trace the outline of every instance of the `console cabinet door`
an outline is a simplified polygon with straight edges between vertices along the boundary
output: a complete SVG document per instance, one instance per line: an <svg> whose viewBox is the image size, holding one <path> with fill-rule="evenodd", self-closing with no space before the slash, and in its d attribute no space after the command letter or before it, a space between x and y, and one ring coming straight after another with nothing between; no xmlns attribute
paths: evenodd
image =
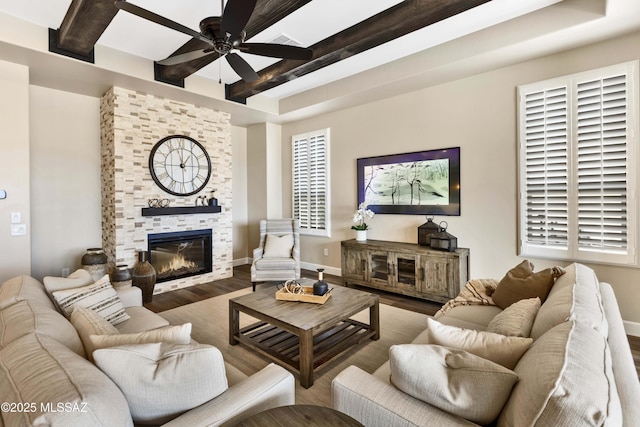
<svg viewBox="0 0 640 427"><path fill-rule="evenodd" d="M379 286L393 287L391 259L388 251L369 250L367 253L368 275L368 281Z"/></svg>
<svg viewBox="0 0 640 427"><path fill-rule="evenodd" d="M392 253L392 266L394 281L394 286L400 289L411 292L411 293L420 291L420 284L416 273L419 267L418 262L418 256L414 254L408 254Z"/></svg>
<svg viewBox="0 0 640 427"><path fill-rule="evenodd" d="M366 272L367 252L360 249L348 247L344 247L342 252L344 270L343 275L345 278L363 281L366 280Z"/></svg>
<svg viewBox="0 0 640 427"><path fill-rule="evenodd" d="M420 257L420 264L421 272L420 276L421 282L421 292L431 295L452 298L450 294L450 289L453 288L454 274L456 267L457 261L451 257L430 255Z"/></svg>

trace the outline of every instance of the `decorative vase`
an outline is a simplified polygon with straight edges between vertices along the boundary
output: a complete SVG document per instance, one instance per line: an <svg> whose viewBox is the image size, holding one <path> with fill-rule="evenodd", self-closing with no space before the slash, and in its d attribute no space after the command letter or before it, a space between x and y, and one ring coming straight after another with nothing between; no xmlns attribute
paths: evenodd
<svg viewBox="0 0 640 427"><path fill-rule="evenodd" d="M128 266L123 264L124 265L117 265L115 269L111 272L110 277L112 286L117 290L125 289L132 286L132 276L131 271Z"/></svg>
<svg viewBox="0 0 640 427"><path fill-rule="evenodd" d="M82 268L89 272L94 282L97 281L105 275L107 274L107 256L104 252L102 248L88 248L86 253L82 256L81 263Z"/></svg>
<svg viewBox="0 0 640 427"><path fill-rule="evenodd" d="M132 284L142 289L143 302L148 303L152 301L154 289L156 281L156 272L153 266L148 262L148 252L144 251L138 251L138 261L133 268L132 273Z"/></svg>
<svg viewBox="0 0 640 427"><path fill-rule="evenodd" d="M359 241L366 241L367 239L367 230L356 230L356 240Z"/></svg>
<svg viewBox="0 0 640 427"><path fill-rule="evenodd" d="M313 288L313 294L316 295L321 296L325 294L328 290L328 284L327 282L323 280L323 273L324 269L320 268L321 269L317 269L318 273L318 281L314 283Z"/></svg>

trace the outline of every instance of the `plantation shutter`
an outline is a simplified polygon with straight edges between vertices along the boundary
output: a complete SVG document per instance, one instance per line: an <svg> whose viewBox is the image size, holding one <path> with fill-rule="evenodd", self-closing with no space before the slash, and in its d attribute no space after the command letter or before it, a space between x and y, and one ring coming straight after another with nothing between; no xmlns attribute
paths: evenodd
<svg viewBox="0 0 640 427"><path fill-rule="evenodd" d="M292 141L293 165L293 216L300 221L300 231L307 234L328 235L329 230L328 223L328 208L329 204L328 191L328 129L295 136Z"/></svg>
<svg viewBox="0 0 640 427"><path fill-rule="evenodd" d="M566 86L529 93L525 95L525 137L526 201L526 238L529 243L566 248L568 227L567 154L568 131L567 127L568 103Z"/></svg>
<svg viewBox="0 0 640 427"><path fill-rule="evenodd" d="M620 251L625 251L627 246L627 97L626 76L623 74L584 82L577 84L577 131L578 151L577 155L578 171L578 244L580 248Z"/></svg>
<svg viewBox="0 0 640 427"><path fill-rule="evenodd" d="M635 248L638 230L637 224L638 136L637 130L639 96L637 86L639 60L616 65L519 87L520 197L520 255L569 260L629 265L637 265Z"/></svg>

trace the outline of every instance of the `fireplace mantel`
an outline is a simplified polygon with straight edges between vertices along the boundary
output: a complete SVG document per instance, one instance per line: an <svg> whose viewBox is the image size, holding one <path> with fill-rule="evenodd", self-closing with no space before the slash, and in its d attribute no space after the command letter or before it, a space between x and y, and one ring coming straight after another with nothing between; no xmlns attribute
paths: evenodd
<svg viewBox="0 0 640 427"><path fill-rule="evenodd" d="M172 215L206 214L209 213L220 213L222 209L220 205L216 206L189 206L175 207L153 208L142 208L142 216L145 217L155 216Z"/></svg>

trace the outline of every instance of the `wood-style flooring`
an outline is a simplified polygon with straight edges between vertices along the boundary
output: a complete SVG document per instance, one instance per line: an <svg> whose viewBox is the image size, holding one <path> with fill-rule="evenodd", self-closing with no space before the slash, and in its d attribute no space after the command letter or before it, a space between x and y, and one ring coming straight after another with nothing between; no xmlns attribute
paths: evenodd
<svg viewBox="0 0 640 427"><path fill-rule="evenodd" d="M188 304L239 290L251 286L249 265L243 265L234 268L234 276L230 278L155 295L152 302L144 305L149 309L155 312L160 312ZM361 289L380 294L380 302L386 304L412 311L432 315L441 308L441 304L427 301L368 288ZM629 341L637 372L640 379L640 337L628 336ZM338 276L324 274L325 280L333 284L341 284L343 280ZM302 270L302 277L317 278L317 271ZM275 286L272 284L261 284L257 286Z"/></svg>

